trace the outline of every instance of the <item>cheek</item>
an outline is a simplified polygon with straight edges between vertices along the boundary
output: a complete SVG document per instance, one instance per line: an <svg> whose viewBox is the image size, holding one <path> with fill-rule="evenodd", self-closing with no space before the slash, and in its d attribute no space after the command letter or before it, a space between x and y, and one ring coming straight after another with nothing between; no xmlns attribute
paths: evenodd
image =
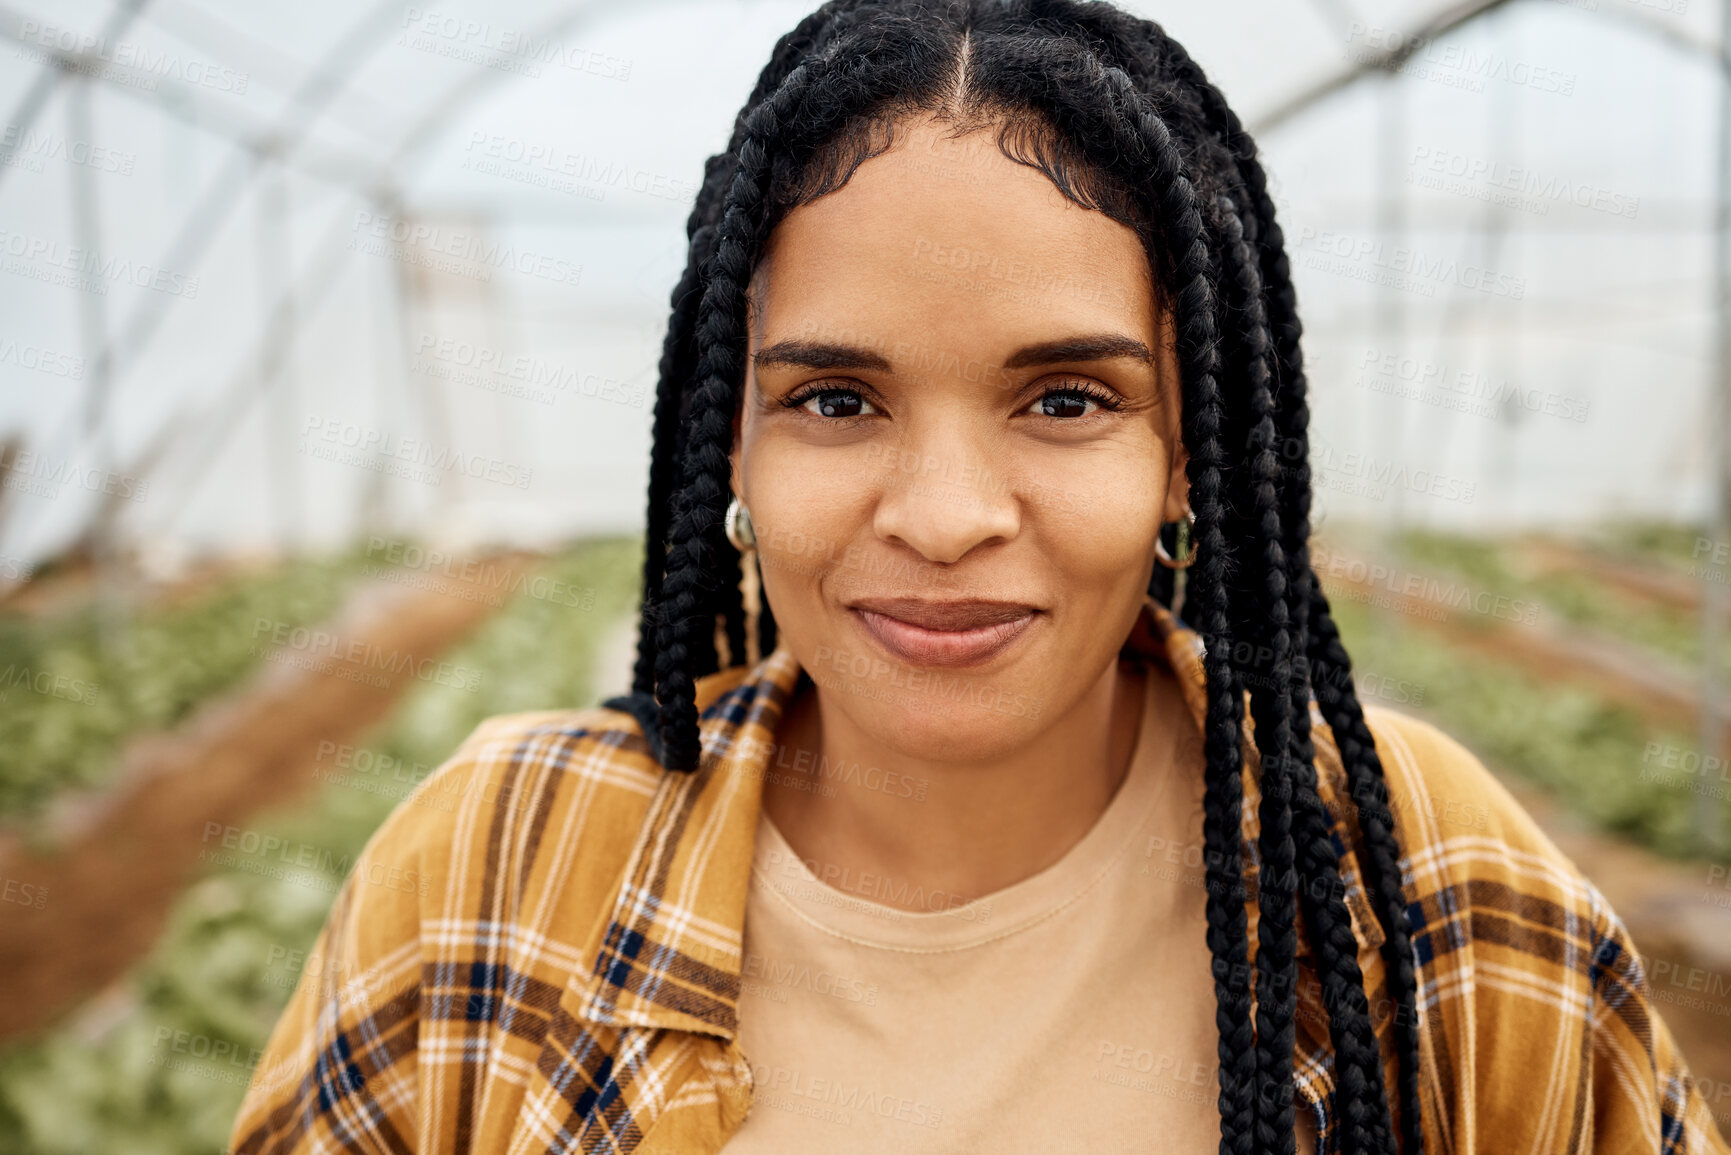
<svg viewBox="0 0 1731 1155"><path fill-rule="evenodd" d="M1072 583L1099 587L1131 583L1151 556L1166 496L1167 458L1159 445L1072 457L1059 469L1043 471L1029 485L1029 521L1044 544L1044 552Z"/></svg>
<svg viewBox="0 0 1731 1155"><path fill-rule="evenodd" d="M748 437L742 465L742 485L751 517L767 594L773 601L779 619L794 609L790 599L799 596L801 587L813 588L822 572L842 564L864 527L869 528L872 498L871 474L858 459L860 452L788 444L773 437L755 443Z"/></svg>

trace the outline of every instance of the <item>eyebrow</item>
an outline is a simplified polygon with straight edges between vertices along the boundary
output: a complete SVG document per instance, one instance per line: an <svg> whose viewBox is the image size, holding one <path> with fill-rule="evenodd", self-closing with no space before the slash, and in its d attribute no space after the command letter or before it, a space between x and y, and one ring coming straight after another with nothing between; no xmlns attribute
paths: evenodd
<svg viewBox="0 0 1731 1155"><path fill-rule="evenodd" d="M858 370L889 371L891 366L883 356L868 349L844 344L796 339L787 339L762 349L753 356L753 363L760 368L771 365L779 365L823 371L844 370Z"/></svg>
<svg viewBox="0 0 1731 1155"><path fill-rule="evenodd" d="M1155 358L1144 342L1119 334L1100 334L1068 338L1025 347L1019 350L1005 362L1004 369L1015 369L1064 362L1086 362L1129 357L1152 364Z"/></svg>
<svg viewBox="0 0 1731 1155"><path fill-rule="evenodd" d="M1094 334L1063 339L1022 347L1004 362L1003 369L1017 369L1059 363L1087 362L1129 357L1151 364L1155 358L1145 343L1122 334ZM821 371L866 370L888 372L893 367L882 355L867 348L847 344L788 338L767 347L754 354L753 361L758 368L777 365Z"/></svg>

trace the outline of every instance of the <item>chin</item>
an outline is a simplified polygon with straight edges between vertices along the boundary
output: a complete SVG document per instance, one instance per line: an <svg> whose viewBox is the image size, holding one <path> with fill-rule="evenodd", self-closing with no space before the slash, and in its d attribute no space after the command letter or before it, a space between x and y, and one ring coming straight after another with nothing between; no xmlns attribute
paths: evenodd
<svg viewBox="0 0 1731 1155"><path fill-rule="evenodd" d="M821 692L858 725L889 747L907 755L910 759L967 762L1003 756L1023 745L1046 724L1042 699L998 679L942 670L909 670L899 679L859 679L831 672L817 680Z"/></svg>

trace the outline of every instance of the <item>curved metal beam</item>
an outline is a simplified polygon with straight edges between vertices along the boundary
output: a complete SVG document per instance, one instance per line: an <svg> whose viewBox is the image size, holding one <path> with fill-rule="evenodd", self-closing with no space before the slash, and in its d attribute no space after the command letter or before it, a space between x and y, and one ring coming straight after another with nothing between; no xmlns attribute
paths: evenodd
<svg viewBox="0 0 1731 1155"><path fill-rule="evenodd" d="M396 203L394 176L400 168L436 138L454 113L496 83L516 77L512 72L480 66L443 92L399 139L376 169L372 181L374 202ZM304 324L322 302L341 269L350 227L345 224L333 228L319 247L321 255L309 273L287 288L271 311L272 322L261 337L259 348L278 348L293 338L284 320L292 316ZM245 394L245 386L256 379L255 368L261 354L255 350L246 355L207 409L211 423L200 443L201 452L192 454L193 471L181 490L188 494L203 479L219 449L246 414L256 394ZM568 32L586 17L611 15L615 11L598 0L574 0L570 7L529 34L537 38L551 38ZM165 422L156 439L135 459L133 476L167 457L180 437L194 436L186 426ZM494 52L495 61L510 59L509 53ZM298 302L298 309L290 312L288 301Z"/></svg>
<svg viewBox="0 0 1731 1155"><path fill-rule="evenodd" d="M0 181L3 181L19 141L29 130L68 71L65 61L51 54L7 123L13 132L11 142L0 138ZM120 36L151 0L120 0L99 35L103 41ZM7 20L21 27L22 17L7 11Z"/></svg>
<svg viewBox="0 0 1731 1155"><path fill-rule="evenodd" d="M159 267L184 269L196 264L259 170L255 162L261 152L280 159L290 157L305 139L318 117L387 34L397 15L394 0L380 0L318 65L289 100L290 110L273 130L254 142L250 151L234 157L208 187L183 222ZM119 378L118 367L137 357L158 330L170 304L167 295L146 293L115 336L107 341L93 359L91 379L113 383ZM92 521L113 517L118 511L113 498L98 503ZM110 420L108 412L102 413L102 425L85 431L92 443L100 444ZM56 443L75 430L70 424L48 438ZM150 448L141 457L151 457Z"/></svg>
<svg viewBox="0 0 1731 1155"><path fill-rule="evenodd" d="M1371 54L1351 67L1314 84L1253 121L1249 130L1256 136L1272 130L1370 75L1396 72L1425 43L1459 29L1504 6L1510 0L1466 0L1432 17L1409 33L1398 35L1395 47ZM1587 13L1632 27L1679 51L1705 59L1731 75L1731 63L1720 47L1644 12L1609 7L1592 9Z"/></svg>
<svg viewBox="0 0 1731 1155"><path fill-rule="evenodd" d="M1431 40L1456 30L1506 4L1510 0L1466 0L1437 14L1410 32L1398 35L1394 47L1371 53L1350 67L1312 85L1253 121L1249 127L1253 135L1260 135L1275 128L1333 95L1372 75L1396 72L1418 49Z"/></svg>

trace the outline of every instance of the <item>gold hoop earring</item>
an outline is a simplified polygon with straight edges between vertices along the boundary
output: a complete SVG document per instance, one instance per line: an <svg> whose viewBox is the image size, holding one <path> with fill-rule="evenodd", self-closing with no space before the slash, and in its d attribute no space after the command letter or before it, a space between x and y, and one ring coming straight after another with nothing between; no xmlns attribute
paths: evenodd
<svg viewBox="0 0 1731 1155"><path fill-rule="evenodd" d="M1184 518L1176 522L1176 540L1179 556L1175 558L1165 550L1161 534L1157 534L1154 551L1156 560L1165 567L1176 570L1188 569L1195 561L1199 549L1191 533L1197 519L1193 511L1186 509Z"/></svg>
<svg viewBox="0 0 1731 1155"><path fill-rule="evenodd" d="M728 541L742 554L756 547L755 532L748 512L735 495L730 501L724 520L725 533Z"/></svg>

